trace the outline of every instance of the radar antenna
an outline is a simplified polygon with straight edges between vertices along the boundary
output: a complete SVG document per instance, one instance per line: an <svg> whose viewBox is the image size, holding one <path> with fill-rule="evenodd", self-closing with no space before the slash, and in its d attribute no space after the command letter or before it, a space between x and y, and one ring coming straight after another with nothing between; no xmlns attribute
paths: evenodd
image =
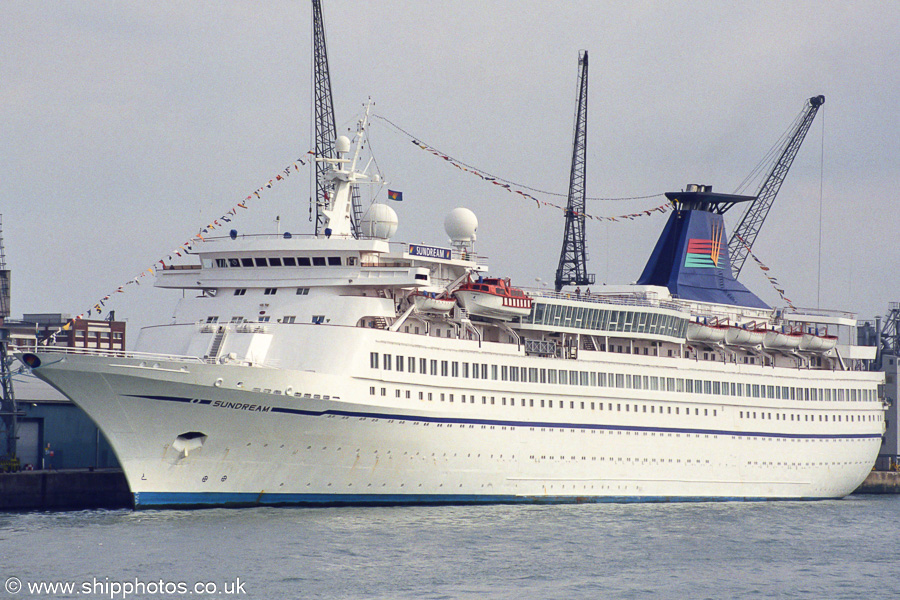
<svg viewBox="0 0 900 600"><path fill-rule="evenodd" d="M586 273L585 218L585 191L587 108L588 73L588 51L582 51L579 56L579 69L580 67L578 102L575 119L574 139L567 207L565 214L565 228L564 239L555 280L555 288L558 293L564 285L586 285L594 283L594 275Z"/></svg>

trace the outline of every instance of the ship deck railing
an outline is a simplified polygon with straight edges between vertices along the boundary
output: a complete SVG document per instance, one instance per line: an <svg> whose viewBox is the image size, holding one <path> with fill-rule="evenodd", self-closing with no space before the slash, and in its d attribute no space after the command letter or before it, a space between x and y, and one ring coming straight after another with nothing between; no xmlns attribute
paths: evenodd
<svg viewBox="0 0 900 600"><path fill-rule="evenodd" d="M529 288L522 288L531 298L542 298L568 300L573 300L598 304L614 305L637 306L656 308L662 308L679 312L688 312L687 308L681 303L673 301L649 298L644 295L631 295L618 293L602 294L604 293L578 294L571 292L559 292Z"/></svg>
<svg viewBox="0 0 900 600"><path fill-rule="evenodd" d="M123 350L84 348L80 347L46 346L37 346L37 348L28 348L29 351L45 352L57 354L78 355L87 355L101 357L107 357L131 359L146 361L186 362L198 364L202 364L206 362L199 357L191 356L142 352Z"/></svg>

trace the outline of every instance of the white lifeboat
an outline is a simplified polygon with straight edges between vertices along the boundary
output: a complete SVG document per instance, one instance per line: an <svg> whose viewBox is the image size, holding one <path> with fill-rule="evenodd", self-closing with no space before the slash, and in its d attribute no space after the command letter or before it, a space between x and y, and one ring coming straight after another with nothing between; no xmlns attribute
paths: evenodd
<svg viewBox="0 0 900 600"><path fill-rule="evenodd" d="M415 305L418 312L445 314L450 312L456 304L456 299L440 292L418 291L410 295L410 299Z"/></svg>
<svg viewBox="0 0 900 600"><path fill-rule="evenodd" d="M837 342L837 337L828 335L819 336L813 333L803 333L798 347L801 351L821 353L827 352L834 348Z"/></svg>
<svg viewBox="0 0 900 600"><path fill-rule="evenodd" d="M698 318L698 321L688 323L686 333L687 339L692 342L709 343L720 343L724 341L729 327L727 323L720 322L716 319L709 320L705 319L701 322Z"/></svg>
<svg viewBox="0 0 900 600"><path fill-rule="evenodd" d="M782 331L772 330L766 332L763 346L768 349L781 350L785 350L789 351L798 349L800 346L802 334L798 332L790 331L786 332Z"/></svg>
<svg viewBox="0 0 900 600"><path fill-rule="evenodd" d="M767 330L763 328L757 328L754 322L740 326L732 326L727 329L725 336L725 342L729 345L758 347L764 343Z"/></svg>
<svg viewBox="0 0 900 600"><path fill-rule="evenodd" d="M509 286L509 279L489 278L481 278L475 282L469 282L459 287L454 293L462 306L471 315L503 320L510 320L517 317L527 316L531 312L532 300L522 290Z"/></svg>

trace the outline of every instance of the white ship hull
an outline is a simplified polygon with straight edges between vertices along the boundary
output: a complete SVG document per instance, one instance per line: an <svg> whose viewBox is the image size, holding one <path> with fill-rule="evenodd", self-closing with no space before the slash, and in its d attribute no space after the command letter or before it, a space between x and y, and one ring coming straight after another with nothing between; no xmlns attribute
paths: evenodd
<svg viewBox="0 0 900 600"><path fill-rule="evenodd" d="M459 358L460 349L478 352L475 342L436 339L430 348L387 342L388 333L353 329L316 339L322 348L346 347L348 335L357 337L356 351L346 357L347 372L313 372L129 358L44 353L35 374L53 384L79 404L105 432L126 474L137 507L284 504L634 501L837 498L854 491L870 470L881 444L881 403L778 401L643 390L569 386L457 379L363 368L370 348L436 359ZM578 365L593 370L661 374L658 357L616 357L596 352L596 359ZM777 381L770 368L709 364L693 376L724 380ZM557 359L516 356L514 349L490 348L492 360L501 364L564 366ZM176 437L191 432L205 437L188 452L177 450ZM692 360L679 361L679 375L691 377ZM788 414L812 415L812 422L783 420ZM854 385L868 383L869 374L857 373Z"/></svg>

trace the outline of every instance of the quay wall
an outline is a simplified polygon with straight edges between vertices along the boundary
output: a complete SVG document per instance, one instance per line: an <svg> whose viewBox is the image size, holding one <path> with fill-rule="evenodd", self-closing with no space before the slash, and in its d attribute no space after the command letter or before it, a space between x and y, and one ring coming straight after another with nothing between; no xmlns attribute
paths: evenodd
<svg viewBox="0 0 900 600"><path fill-rule="evenodd" d="M103 508L112 509L133 507L133 499L123 472L119 469L71 469L69 470L24 471L16 473L0 473L0 511L9 510L74 510Z"/></svg>

